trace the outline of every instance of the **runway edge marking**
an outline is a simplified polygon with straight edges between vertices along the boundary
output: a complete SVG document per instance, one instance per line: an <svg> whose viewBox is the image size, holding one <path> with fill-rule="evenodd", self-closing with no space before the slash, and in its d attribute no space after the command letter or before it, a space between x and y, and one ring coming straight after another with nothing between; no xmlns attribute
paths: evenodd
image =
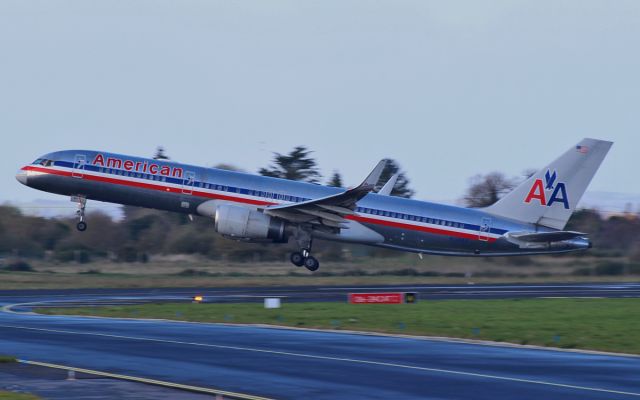
<svg viewBox="0 0 640 400"><path fill-rule="evenodd" d="M164 381L113 373L55 364L29 360L18 359L17 361L24 364L72 371L111 378L130 381L188 391L195 392L227 396L234 399L245 400L274 400L274 399L246 394L214 389L182 384Z"/></svg>
<svg viewBox="0 0 640 400"><path fill-rule="evenodd" d="M382 366L454 375L467 376L513 382L526 383L570 389L595 392L617 394L631 396L640 397L640 393L593 387L574 385L530 379L512 377L471 372L418 366L387 362L364 360L342 357L336 357L290 352L246 347L182 341L154 338L130 336L90 332L83 332L64 330L8 325L2 324L0 327L29 330L80 335L96 336L112 338L144 341L160 343L168 343L192 346L205 347L281 355L304 358L324 360L339 361L360 364Z"/></svg>

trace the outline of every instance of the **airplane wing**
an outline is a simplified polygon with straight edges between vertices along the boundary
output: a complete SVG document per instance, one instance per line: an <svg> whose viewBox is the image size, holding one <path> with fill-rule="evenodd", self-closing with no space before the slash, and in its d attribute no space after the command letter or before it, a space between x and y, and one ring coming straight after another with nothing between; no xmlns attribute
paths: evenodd
<svg viewBox="0 0 640 400"><path fill-rule="evenodd" d="M394 188L396 183L399 176L399 173L395 173L385 184L377 193L377 194L389 196Z"/></svg>
<svg viewBox="0 0 640 400"><path fill-rule="evenodd" d="M519 242L538 243L555 242L573 239L588 235L585 233L570 231L557 231L553 232L510 232L506 234L507 239L512 239Z"/></svg>
<svg viewBox="0 0 640 400"><path fill-rule="evenodd" d="M326 226L332 228L346 228L345 223L345 216L353 214L358 201L371 192L378 181L386 164L386 160L381 160L363 182L358 186L333 195L298 203L272 206L264 208L264 213L270 215L285 219L294 223L308 223Z"/></svg>

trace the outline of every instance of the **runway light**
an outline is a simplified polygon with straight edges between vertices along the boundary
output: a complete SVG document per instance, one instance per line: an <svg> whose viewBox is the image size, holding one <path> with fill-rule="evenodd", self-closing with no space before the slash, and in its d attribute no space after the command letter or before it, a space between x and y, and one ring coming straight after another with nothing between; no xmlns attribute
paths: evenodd
<svg viewBox="0 0 640 400"><path fill-rule="evenodd" d="M417 293L413 292L408 292L404 293L404 300L405 304L415 304L417 301Z"/></svg>
<svg viewBox="0 0 640 400"><path fill-rule="evenodd" d="M204 298L202 295L196 295L194 296L193 297L193 303L199 303L203 302Z"/></svg>

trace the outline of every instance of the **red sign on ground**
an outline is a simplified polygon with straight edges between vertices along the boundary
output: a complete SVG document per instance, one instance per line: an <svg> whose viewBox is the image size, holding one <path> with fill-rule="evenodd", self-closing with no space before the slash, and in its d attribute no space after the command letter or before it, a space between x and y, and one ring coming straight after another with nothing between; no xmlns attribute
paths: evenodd
<svg viewBox="0 0 640 400"><path fill-rule="evenodd" d="M349 293L349 302L352 304L402 304L404 301L403 297L403 293Z"/></svg>

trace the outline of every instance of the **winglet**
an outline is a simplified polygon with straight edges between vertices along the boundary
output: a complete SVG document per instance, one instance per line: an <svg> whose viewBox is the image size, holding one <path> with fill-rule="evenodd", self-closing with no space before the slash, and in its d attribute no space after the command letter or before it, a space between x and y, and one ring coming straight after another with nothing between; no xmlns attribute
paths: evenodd
<svg viewBox="0 0 640 400"><path fill-rule="evenodd" d="M370 190L372 190L378 182L383 171L387 164L387 159L381 160L362 183L359 187L365 187Z"/></svg>
<svg viewBox="0 0 640 400"><path fill-rule="evenodd" d="M399 176L399 173L395 173L385 184L377 193L377 194L382 195L389 196L394 188L396 183Z"/></svg>

